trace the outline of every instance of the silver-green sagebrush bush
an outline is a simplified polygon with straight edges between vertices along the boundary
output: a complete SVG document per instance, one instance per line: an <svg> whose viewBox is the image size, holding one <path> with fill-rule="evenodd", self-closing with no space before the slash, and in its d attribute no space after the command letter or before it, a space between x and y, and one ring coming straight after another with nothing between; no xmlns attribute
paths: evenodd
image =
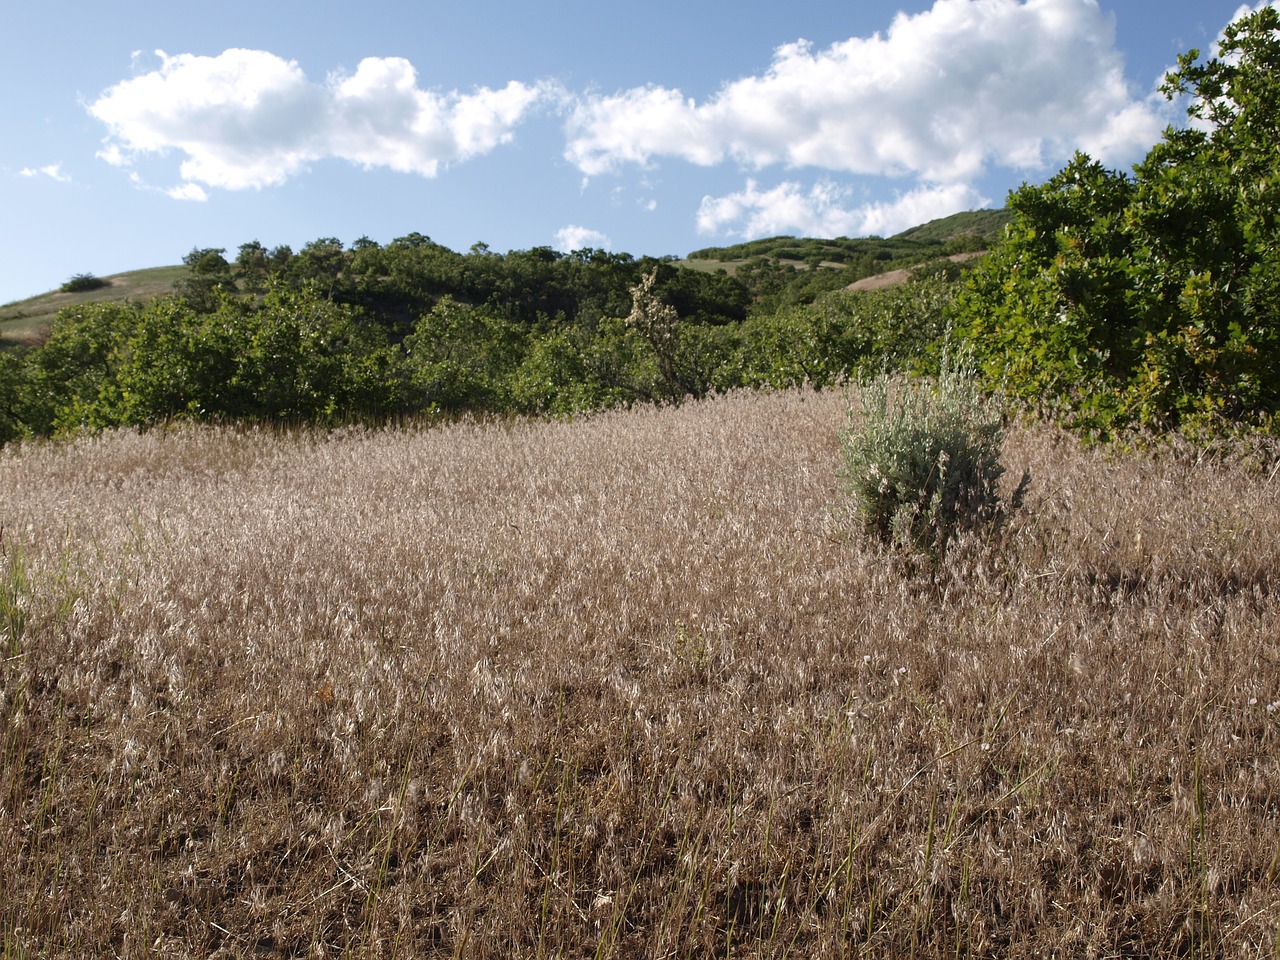
<svg viewBox="0 0 1280 960"><path fill-rule="evenodd" d="M981 393L970 357L946 356L936 379L898 380L886 374L859 384L857 405L850 403L848 428L841 434L844 478L863 528L887 544L940 557L955 534L967 530L994 532L1020 503L1031 476L1027 471L1009 500L1001 497L1003 425L1000 398Z"/></svg>

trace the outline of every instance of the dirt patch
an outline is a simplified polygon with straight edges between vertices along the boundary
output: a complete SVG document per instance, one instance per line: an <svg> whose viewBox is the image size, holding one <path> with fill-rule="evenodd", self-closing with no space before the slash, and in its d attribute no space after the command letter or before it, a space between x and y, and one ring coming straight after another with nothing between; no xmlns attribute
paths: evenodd
<svg viewBox="0 0 1280 960"><path fill-rule="evenodd" d="M918 267L913 267L889 271L856 281L845 288L850 291L865 291L876 290L898 285L907 281ZM985 255L987 251L973 251L951 255L947 259L953 262L964 262Z"/></svg>

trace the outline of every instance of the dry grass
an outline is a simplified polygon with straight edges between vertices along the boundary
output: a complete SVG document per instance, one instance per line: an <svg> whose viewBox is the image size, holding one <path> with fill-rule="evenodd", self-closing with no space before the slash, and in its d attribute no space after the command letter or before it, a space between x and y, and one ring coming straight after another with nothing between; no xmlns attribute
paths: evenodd
<svg viewBox="0 0 1280 960"><path fill-rule="evenodd" d="M53 291L0 306L0 349L6 344L38 345L47 340L50 328L58 312L65 307L97 302L134 303L144 304L157 297L172 294L180 281L190 276L189 268L181 265L138 270L104 277L108 285L94 290L78 292Z"/></svg>
<svg viewBox="0 0 1280 960"><path fill-rule="evenodd" d="M1013 431L1005 450L1011 476L1030 463L1037 478L1026 507L998 546L959 545L939 572L921 572L846 531L835 476L844 399L837 394L736 395L676 409L608 413L579 423L480 425L326 435L186 428L6 450L0 456L4 527L0 572L0 956L540 956L653 957L1258 956L1274 953L1280 917L1280 508L1274 474L1168 456L1108 457L1045 431Z"/></svg>

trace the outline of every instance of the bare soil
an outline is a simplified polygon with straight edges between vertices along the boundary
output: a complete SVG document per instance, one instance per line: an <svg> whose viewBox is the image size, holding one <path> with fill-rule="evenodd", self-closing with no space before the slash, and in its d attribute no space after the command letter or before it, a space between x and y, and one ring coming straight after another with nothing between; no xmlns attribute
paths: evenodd
<svg viewBox="0 0 1280 960"><path fill-rule="evenodd" d="M856 281L845 288L851 291L865 291L876 290L898 285L907 282L918 267L888 271ZM955 263L965 262L985 255L987 251L974 251L952 255L945 259Z"/></svg>

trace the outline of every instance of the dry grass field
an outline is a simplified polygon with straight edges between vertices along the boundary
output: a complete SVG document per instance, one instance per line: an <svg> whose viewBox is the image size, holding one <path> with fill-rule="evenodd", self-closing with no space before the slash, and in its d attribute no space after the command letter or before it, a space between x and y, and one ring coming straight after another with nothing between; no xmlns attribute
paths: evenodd
<svg viewBox="0 0 1280 960"><path fill-rule="evenodd" d="M618 411L571 423L503 423L321 433L184 427L4 449L0 463L0 957L1252 957L1276 955L1280 895L1280 477L1247 461L1105 453L1044 429L1012 429L1004 450L1010 474L1035 473L1027 503L998 543L961 542L938 570L922 568L860 537L842 513L837 467L842 394L739 394L673 409Z"/></svg>

